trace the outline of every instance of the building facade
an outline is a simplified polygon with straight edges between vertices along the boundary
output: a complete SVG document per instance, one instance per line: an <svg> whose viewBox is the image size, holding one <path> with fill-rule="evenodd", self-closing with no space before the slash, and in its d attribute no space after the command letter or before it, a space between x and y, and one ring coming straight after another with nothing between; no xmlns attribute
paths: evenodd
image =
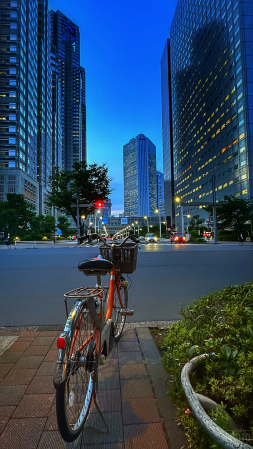
<svg viewBox="0 0 253 449"><path fill-rule="evenodd" d="M157 205L157 191L156 168L156 147L144 134L140 134L130 140L128 144L124 145L123 150L124 182L124 212L125 216L154 216Z"/></svg>
<svg viewBox="0 0 253 449"><path fill-rule="evenodd" d="M0 96L0 201L6 200L6 193L24 194L25 199L39 212L40 173L42 169L40 160L37 153L38 84L38 0L13 0L0 2L0 57L1 61L0 80L1 91Z"/></svg>
<svg viewBox="0 0 253 449"><path fill-rule="evenodd" d="M172 127L172 115L171 92L171 79L170 56L170 41L167 39L161 59L161 93L162 115L162 128L163 150L163 159L164 181L164 207L165 215L170 218L170 223L175 217L175 204L173 200L174 196L174 181L173 158L173 150Z"/></svg>
<svg viewBox="0 0 253 449"><path fill-rule="evenodd" d="M61 96L61 117L62 139L62 165L64 169L71 170L74 163L86 160L86 117L85 94L85 70L80 67L80 36L79 27L59 11L50 11L52 27L52 42L56 55L57 65Z"/></svg>
<svg viewBox="0 0 253 449"><path fill-rule="evenodd" d="M157 182L157 208L159 211L160 215L164 215L164 174L158 171L156 172Z"/></svg>
<svg viewBox="0 0 253 449"><path fill-rule="evenodd" d="M198 214L206 224L207 213L200 207L191 207L190 203L194 201L212 201L212 190L211 177L215 174L216 196L218 201L231 194L237 197L248 198L253 196L253 69L252 61L253 33L253 0L207 0L201 3L194 0L179 0L170 31L171 98L172 110L172 124L170 128L173 144L174 196L189 204L184 213ZM176 227L180 228L180 202L175 212Z"/></svg>

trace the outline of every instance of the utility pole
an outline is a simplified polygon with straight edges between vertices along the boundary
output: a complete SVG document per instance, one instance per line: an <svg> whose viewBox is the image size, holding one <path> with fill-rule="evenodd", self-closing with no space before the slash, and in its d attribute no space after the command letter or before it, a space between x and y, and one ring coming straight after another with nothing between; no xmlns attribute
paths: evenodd
<svg viewBox="0 0 253 449"><path fill-rule="evenodd" d="M78 192L77 190L76 196L76 200L77 216L77 243L78 241L78 237L80 236L80 232L79 217L79 211L78 196Z"/></svg>
<svg viewBox="0 0 253 449"><path fill-rule="evenodd" d="M184 221L183 210L183 206L181 203L181 219L182 233L184 233Z"/></svg>
<svg viewBox="0 0 253 449"><path fill-rule="evenodd" d="M215 182L215 176L213 173L212 178L212 188L213 206L213 218L214 236L214 244L217 244L217 226L216 209L216 199Z"/></svg>

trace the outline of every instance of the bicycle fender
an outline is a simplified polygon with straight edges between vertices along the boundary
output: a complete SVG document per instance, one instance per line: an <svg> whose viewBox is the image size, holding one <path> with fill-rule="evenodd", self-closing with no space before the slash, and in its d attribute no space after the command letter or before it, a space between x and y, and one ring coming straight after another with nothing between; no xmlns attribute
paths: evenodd
<svg viewBox="0 0 253 449"><path fill-rule="evenodd" d="M61 388L66 380L67 376L67 356L69 353L73 334L75 330L77 318L82 309L86 307L88 308L90 312L95 324L100 331L102 326L101 321L97 316L94 299L91 297L84 301L80 301L76 302L74 306L70 312L63 332L60 336L65 339L65 348L58 351L58 359L56 363L56 370L54 376L53 382L56 389Z"/></svg>

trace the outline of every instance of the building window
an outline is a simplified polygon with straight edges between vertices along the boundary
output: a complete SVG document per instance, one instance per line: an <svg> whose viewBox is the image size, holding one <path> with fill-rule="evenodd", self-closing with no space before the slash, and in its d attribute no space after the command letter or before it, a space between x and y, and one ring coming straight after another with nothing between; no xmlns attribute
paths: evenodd
<svg viewBox="0 0 253 449"><path fill-rule="evenodd" d="M16 144L16 138L9 138L9 144Z"/></svg>
<svg viewBox="0 0 253 449"><path fill-rule="evenodd" d="M9 114L9 119L10 121L13 120L15 121L16 119L16 115L14 114L10 115Z"/></svg>
<svg viewBox="0 0 253 449"><path fill-rule="evenodd" d="M16 126L9 126L9 132L16 132Z"/></svg>
<svg viewBox="0 0 253 449"><path fill-rule="evenodd" d="M9 168L15 168L15 162L9 162L8 164Z"/></svg>

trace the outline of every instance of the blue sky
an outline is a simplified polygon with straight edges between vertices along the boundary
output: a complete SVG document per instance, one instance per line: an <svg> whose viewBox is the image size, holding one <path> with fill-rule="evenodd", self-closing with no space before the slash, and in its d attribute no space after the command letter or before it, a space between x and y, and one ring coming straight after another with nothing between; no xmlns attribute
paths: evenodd
<svg viewBox="0 0 253 449"><path fill-rule="evenodd" d="M157 147L157 169L163 171L162 156L161 100L160 77L160 61L178 0L123 0L99 0L95 1L75 0L49 0L50 9L59 10L79 26L81 38L81 64L86 70L87 137L88 163L106 163L109 168L109 176L113 178L111 186L114 190L111 196L112 204L112 211L116 216L123 211L123 146L133 137L140 133L144 133Z"/></svg>

